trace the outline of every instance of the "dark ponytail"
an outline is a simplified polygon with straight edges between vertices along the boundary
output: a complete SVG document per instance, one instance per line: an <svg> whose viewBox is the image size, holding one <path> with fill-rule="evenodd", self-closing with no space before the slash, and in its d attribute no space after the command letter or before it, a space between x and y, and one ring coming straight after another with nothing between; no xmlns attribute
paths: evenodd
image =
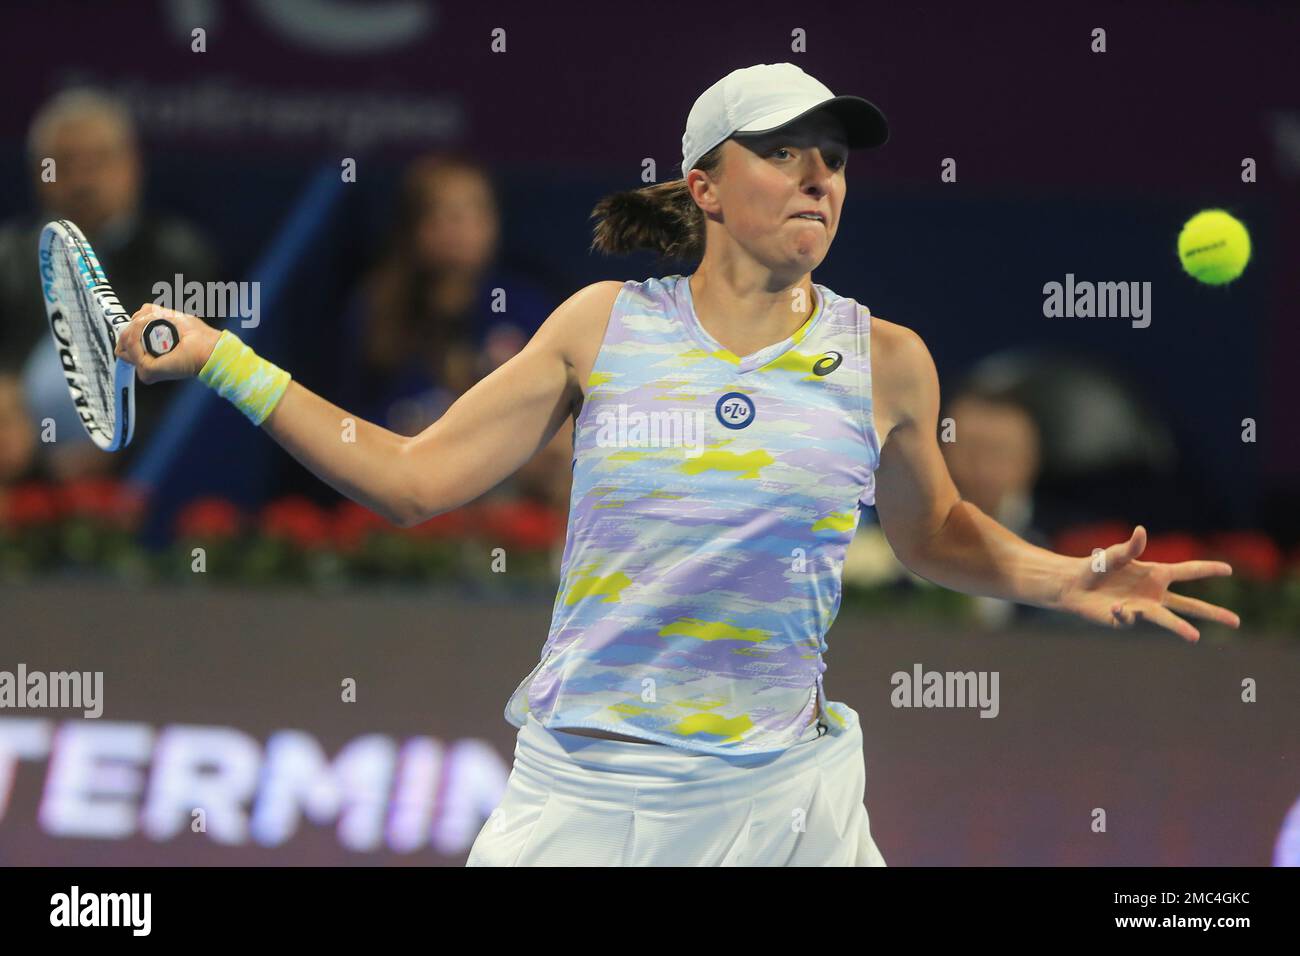
<svg viewBox="0 0 1300 956"><path fill-rule="evenodd" d="M695 262L703 257L705 242L705 217L689 193L684 178L608 195L597 203L590 216L596 222L591 250L613 255L627 254L640 250L651 250L664 259ZM721 144L701 157L694 167L713 174L720 166Z"/></svg>

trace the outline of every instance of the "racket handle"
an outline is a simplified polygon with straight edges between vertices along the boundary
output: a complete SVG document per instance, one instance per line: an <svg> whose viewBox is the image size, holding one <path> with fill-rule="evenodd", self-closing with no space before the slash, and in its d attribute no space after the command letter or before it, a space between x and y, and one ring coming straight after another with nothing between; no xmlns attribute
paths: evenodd
<svg viewBox="0 0 1300 956"><path fill-rule="evenodd" d="M159 357L173 350L179 342L179 334L174 324L164 319L153 319L146 324L142 332L144 349L153 357Z"/></svg>

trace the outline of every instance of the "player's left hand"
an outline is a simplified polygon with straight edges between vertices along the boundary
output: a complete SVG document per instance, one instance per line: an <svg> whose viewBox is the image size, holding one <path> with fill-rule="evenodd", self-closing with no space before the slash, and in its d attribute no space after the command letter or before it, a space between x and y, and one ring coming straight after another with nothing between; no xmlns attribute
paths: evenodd
<svg viewBox="0 0 1300 956"><path fill-rule="evenodd" d="M1131 627L1139 620L1146 620L1172 631L1190 642L1199 640L1199 631L1178 614L1216 621L1237 629L1241 623L1238 615L1224 608L1168 590L1170 583L1232 574L1232 566L1222 561L1192 560L1170 564L1137 560L1147 544L1146 530L1138 524L1129 540L1106 548L1103 556L1080 558L1064 584L1057 607L1091 621L1114 627Z"/></svg>

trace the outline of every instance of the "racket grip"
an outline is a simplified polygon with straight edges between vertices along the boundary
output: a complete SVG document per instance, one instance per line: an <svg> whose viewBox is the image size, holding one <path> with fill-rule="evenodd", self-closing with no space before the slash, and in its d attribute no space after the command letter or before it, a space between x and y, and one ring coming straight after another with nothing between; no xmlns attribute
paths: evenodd
<svg viewBox="0 0 1300 956"><path fill-rule="evenodd" d="M153 319L146 324L142 333L144 349L153 357L159 357L173 350L179 342L179 334L174 324L164 319Z"/></svg>

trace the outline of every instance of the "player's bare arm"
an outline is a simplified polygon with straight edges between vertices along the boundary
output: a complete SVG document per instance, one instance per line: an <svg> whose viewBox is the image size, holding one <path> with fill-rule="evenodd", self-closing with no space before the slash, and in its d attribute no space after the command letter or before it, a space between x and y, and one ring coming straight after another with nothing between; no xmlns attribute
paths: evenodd
<svg viewBox="0 0 1300 956"><path fill-rule="evenodd" d="M553 438L582 396L578 371L586 354L598 347L603 324L622 283L606 280L581 289L557 308L520 352L464 393L442 417L416 436L407 437L353 415L293 380L261 427L288 453L337 491L400 525L412 526L477 498L516 471ZM177 326L181 342L173 352L158 359L144 353L137 334L123 335L117 353L135 365L141 381L148 382L197 375L211 354L220 334L196 317L146 304L132 318L133 331L155 316L169 317Z"/></svg>
<svg viewBox="0 0 1300 956"><path fill-rule="evenodd" d="M949 589L1072 613L1094 622L1122 628L1144 618L1190 641L1199 640L1199 631L1180 614L1239 627L1239 617L1229 610L1167 590L1172 583L1233 573L1225 562L1197 560L1169 564L1137 560L1146 545L1146 530L1139 524L1129 539L1090 557L1067 557L1028 543L960 496L949 474L937 441L940 392L934 361L920 336L908 328L879 319L872 319L872 364L881 458L876 477L876 505L881 527L898 558L918 575Z"/></svg>

